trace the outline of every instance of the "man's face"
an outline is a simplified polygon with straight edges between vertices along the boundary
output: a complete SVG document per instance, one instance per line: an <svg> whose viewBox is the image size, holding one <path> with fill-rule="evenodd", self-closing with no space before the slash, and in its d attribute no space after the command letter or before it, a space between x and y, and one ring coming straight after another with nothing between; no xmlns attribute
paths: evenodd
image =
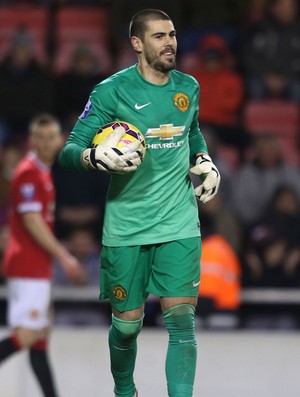
<svg viewBox="0 0 300 397"><path fill-rule="evenodd" d="M290 24L297 20L298 8L297 1L295 0L278 0L271 8L271 12L275 17L277 19L283 24Z"/></svg>
<svg viewBox="0 0 300 397"><path fill-rule="evenodd" d="M171 21L158 20L160 21L152 21L148 22L148 29L145 33L142 43L142 53L148 65L159 72L166 73L175 68L176 62L176 55L177 47L176 32Z"/></svg>
<svg viewBox="0 0 300 397"><path fill-rule="evenodd" d="M37 127L37 125L34 129L31 136L31 144L37 155L40 160L47 164L51 164L55 159L58 153L62 146L62 138L61 134L60 127L57 123L53 122L46 125Z"/></svg>

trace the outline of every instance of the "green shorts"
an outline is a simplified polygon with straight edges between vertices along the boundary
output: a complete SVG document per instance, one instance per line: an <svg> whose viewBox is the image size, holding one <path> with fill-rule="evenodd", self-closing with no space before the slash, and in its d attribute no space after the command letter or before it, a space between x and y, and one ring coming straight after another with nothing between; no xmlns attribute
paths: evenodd
<svg viewBox="0 0 300 397"><path fill-rule="evenodd" d="M101 253L100 288L100 300L109 298L111 303L112 307L121 312L135 309L142 306L150 293L162 297L197 297L200 283L200 262L202 246L200 237L195 237L158 244L126 247L115 247L103 246Z"/></svg>

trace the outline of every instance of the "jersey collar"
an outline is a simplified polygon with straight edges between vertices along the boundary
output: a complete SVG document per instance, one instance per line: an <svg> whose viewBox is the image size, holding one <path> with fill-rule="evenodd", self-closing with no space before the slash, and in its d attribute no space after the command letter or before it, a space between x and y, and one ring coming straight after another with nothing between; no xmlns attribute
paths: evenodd
<svg viewBox="0 0 300 397"><path fill-rule="evenodd" d="M51 171L50 170L50 168L38 158L35 152L31 151L28 154L29 159L42 171L47 172Z"/></svg>
<svg viewBox="0 0 300 397"><path fill-rule="evenodd" d="M169 75L169 80L164 84L160 85L154 84L144 79L143 77L138 70L138 64L135 64L134 67L135 72L139 79L146 84L154 88L160 88L165 87L171 84L171 72Z"/></svg>

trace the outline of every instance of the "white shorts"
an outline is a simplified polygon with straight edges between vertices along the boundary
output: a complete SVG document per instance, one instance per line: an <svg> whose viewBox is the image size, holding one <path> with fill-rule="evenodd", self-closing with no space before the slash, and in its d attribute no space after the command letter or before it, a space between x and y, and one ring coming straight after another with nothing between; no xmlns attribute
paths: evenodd
<svg viewBox="0 0 300 397"><path fill-rule="evenodd" d="M8 292L8 324L11 328L24 327L29 329L38 330L45 328L49 325L49 311L51 295L51 284L50 280L38 279L11 278L7 280Z"/></svg>

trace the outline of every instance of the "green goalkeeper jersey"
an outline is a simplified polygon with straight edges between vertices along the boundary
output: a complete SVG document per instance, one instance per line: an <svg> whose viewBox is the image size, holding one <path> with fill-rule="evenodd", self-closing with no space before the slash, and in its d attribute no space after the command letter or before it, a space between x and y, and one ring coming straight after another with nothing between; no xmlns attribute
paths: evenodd
<svg viewBox="0 0 300 397"><path fill-rule="evenodd" d="M189 175L190 162L194 162L196 153L207 152L207 147L198 125L198 109L199 85L193 77L174 70L170 72L170 79L165 85L153 85L142 78L136 65L115 74L95 87L83 112L74 127L60 155L60 161L65 167L84 170L80 155L84 149L90 146L94 135L101 126L112 121L122 120L134 125L144 134L146 141L146 154L143 162L136 172L123 175L112 175L106 202L103 232L103 244L109 246L127 246L152 244L200 236L200 227L198 217L198 209L193 187Z"/></svg>

